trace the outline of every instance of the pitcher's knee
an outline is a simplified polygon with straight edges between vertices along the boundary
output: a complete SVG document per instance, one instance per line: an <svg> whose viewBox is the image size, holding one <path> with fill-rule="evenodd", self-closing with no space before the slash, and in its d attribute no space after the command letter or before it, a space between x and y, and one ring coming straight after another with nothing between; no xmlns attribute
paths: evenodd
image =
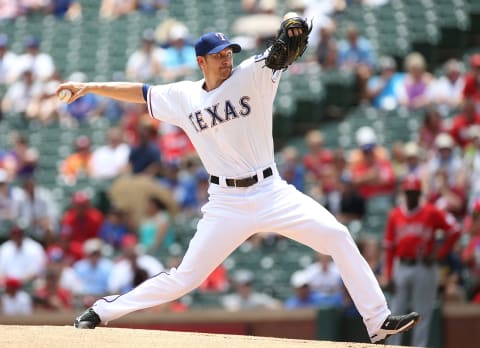
<svg viewBox="0 0 480 348"><path fill-rule="evenodd" d="M180 282L182 286L182 290L186 293L187 293L199 287L208 276L209 274L210 273L203 275L203 273L198 270L196 272L190 271L192 272L186 272L178 271L176 275L181 281Z"/></svg>
<svg viewBox="0 0 480 348"><path fill-rule="evenodd" d="M323 247L325 251L324 253L334 256L338 252L342 250L347 250L350 248L355 246L355 243L349 232L348 228L343 225L339 223L330 228L327 233Z"/></svg>

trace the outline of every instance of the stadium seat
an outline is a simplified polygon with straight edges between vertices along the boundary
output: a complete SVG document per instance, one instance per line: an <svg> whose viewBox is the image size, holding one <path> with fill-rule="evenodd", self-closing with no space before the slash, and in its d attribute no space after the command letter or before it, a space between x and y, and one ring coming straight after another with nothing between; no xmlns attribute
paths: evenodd
<svg viewBox="0 0 480 348"><path fill-rule="evenodd" d="M191 294L192 299L192 303L191 308L195 308L199 309L206 308L217 308L221 307L221 296L223 295L216 292L206 292L196 291Z"/></svg>

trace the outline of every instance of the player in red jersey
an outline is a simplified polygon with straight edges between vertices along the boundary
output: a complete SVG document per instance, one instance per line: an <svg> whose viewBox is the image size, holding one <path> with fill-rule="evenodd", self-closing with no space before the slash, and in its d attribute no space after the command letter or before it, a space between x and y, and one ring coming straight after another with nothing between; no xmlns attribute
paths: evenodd
<svg viewBox="0 0 480 348"><path fill-rule="evenodd" d="M416 310L422 317L422 321L413 330L411 346L426 346L428 342L428 332L438 284L437 261L445 258L460 235L460 228L455 219L450 215L429 203L423 203L421 199L422 192L420 180L413 176L408 176L401 185L405 196L405 202L396 207L390 212L384 237L385 257L384 277L387 283L391 285L392 292L391 307L394 312L405 310L410 306ZM438 246L436 240L436 234L437 230L442 230L444 234L443 242ZM401 345L401 334L391 338L388 343L394 345Z"/></svg>

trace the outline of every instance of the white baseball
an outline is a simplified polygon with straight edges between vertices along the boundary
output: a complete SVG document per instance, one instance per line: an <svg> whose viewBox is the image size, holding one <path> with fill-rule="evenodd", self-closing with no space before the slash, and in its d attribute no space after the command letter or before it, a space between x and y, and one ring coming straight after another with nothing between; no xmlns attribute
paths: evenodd
<svg viewBox="0 0 480 348"><path fill-rule="evenodd" d="M283 20L285 20L291 18L298 17L298 14L295 12L289 12L285 14L283 18Z"/></svg>
<svg viewBox="0 0 480 348"><path fill-rule="evenodd" d="M68 89L61 89L58 95L59 99L65 102L68 102L72 96L72 92Z"/></svg>

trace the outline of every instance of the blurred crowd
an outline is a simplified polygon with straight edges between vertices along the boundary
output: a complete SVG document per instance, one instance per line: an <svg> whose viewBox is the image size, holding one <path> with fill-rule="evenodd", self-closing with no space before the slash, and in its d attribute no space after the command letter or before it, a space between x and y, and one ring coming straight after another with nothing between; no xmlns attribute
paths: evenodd
<svg viewBox="0 0 480 348"><path fill-rule="evenodd" d="M41 50L41 39L35 35L28 35L23 42L23 51L18 54L10 49L9 36L0 32L0 84L4 86L6 90L1 99L0 112L0 119L7 114L21 114L24 118L46 124L59 121L66 126L75 126L82 122L101 116L114 123L118 122L121 118L126 123L130 122L128 118L138 118L146 113L146 108L132 106L91 95L87 95L68 105L59 101L55 94L55 90L62 80L66 80L78 82L86 82L87 76L84 72L78 71L73 72L67 76L61 76L50 54ZM173 19L161 23L156 29L146 29L139 40L140 45L129 57L126 62L124 71L115 73L113 78L118 81L123 80L166 83L193 77L198 71L195 55L189 32L185 24ZM125 113L132 117L124 117Z"/></svg>
<svg viewBox="0 0 480 348"><path fill-rule="evenodd" d="M2 314L29 314L36 310L68 310L88 307L96 297L111 293L124 293L147 278L178 264L185 246L175 228L178 221L193 221L201 216L200 207L206 202L209 176L203 168L191 143L181 129L151 119L144 105L132 105L87 95L68 105L59 101L54 92L61 80L86 81L87 76L80 71L61 77L50 54L41 50L41 39L32 35L24 39L24 52L17 54L10 50L8 37L0 32L0 84L6 88L1 101L0 119L14 116L46 126L57 123L66 128L74 128L104 118L110 124L102 144L94 147L90 133L81 134L74 139L71 152L58 161L58 184L73 187L82 180L102 181L106 187L103 205L85 190L75 190L65 207L55 197L53 189L37 183L36 173L42 162L42 153L29 142L29 134L20 130L9 135L9 146L0 149L0 223L3 227L0 248L0 288L4 289L0 304ZM415 190L420 192L419 205L430 204L443 213L456 236L444 256L430 255L441 269L437 292L440 300L480 303L480 54L451 58L440 67L430 67L420 53L412 52L401 60L397 57L377 56L373 47L353 23L345 25L341 33L336 33L338 15L354 1L286 1L287 8L316 19L310 41L312 46L301 61L290 69L294 75L303 66L317 64L324 70L347 70L355 74L356 103L362 107L380 110L413 110L423 115L419 131L406 143L399 141L384 147L372 127L360 127L355 134L355 147L349 150L327 147L320 127L305 134L302 148L287 145L275 154L281 175L287 181L320 202L342 222L348 226L365 221L371 203L379 200L388 211L406 205L404 181L417 179ZM201 285L200 291L218 293L221 298L220 305L229 310L252 308L288 308L334 306L355 313L335 265L328 256L319 254L312 264L291 274L291 298L280 299L260 290L254 269L227 269L222 265ZM189 30L183 22L171 19L141 33L138 48L125 63L121 78L134 81L176 81L194 76L198 71ZM252 1L241 1L245 14L232 24L232 34L248 50L261 48L277 31L280 21L276 1ZM385 256L391 241L383 229L355 239L386 293L394 293L386 271ZM10 18L35 12L81 15L80 1L2 1L0 5L1 17ZM103 0L100 15L113 19L133 11L155 11L168 6L168 1L121 1ZM248 243L260 250L282 239L266 234L253 237ZM180 300L163 307L174 311L187 310L191 303ZM437 232L433 238L440 246L450 231ZM380 6L388 1L361 1L368 6Z"/></svg>
<svg viewBox="0 0 480 348"><path fill-rule="evenodd" d="M70 20L74 20L82 16L82 2L77 0L3 0L0 3L0 20L11 20L20 16L37 14L42 15L46 15L51 14L58 18ZM131 13L137 11L148 14L167 7L170 0L101 0L99 15L100 17L113 20L117 18Z"/></svg>

